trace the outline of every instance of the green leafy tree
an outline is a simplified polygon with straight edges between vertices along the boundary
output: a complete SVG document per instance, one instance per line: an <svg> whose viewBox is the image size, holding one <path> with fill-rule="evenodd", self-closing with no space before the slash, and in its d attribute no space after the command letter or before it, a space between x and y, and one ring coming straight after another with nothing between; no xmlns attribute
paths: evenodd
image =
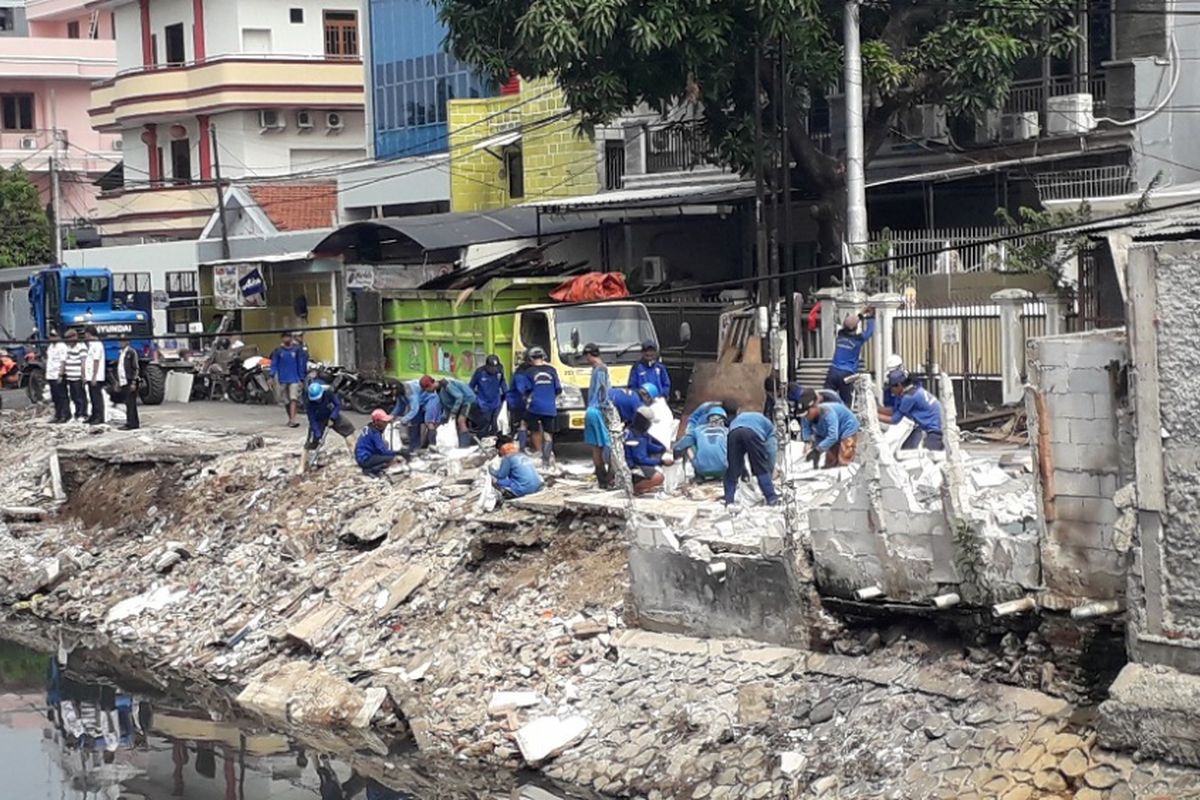
<svg viewBox="0 0 1200 800"><path fill-rule="evenodd" d="M643 101L662 110L685 101L702 107L708 136L719 161L748 172L754 161L754 103L769 105L781 90L790 92L787 148L795 166L792 184L813 196L822 252L831 263L839 258L845 215L844 166L841 153L827 153L807 131L808 109L842 77L843 0L446 0L435 0L456 56L500 80L511 68L529 78L556 76L572 108L581 114L585 127L603 123ZM1003 103L1019 61L1068 51L1077 37L1070 23L1073 0L867 0L861 7L866 156L869 161L885 142L898 114L921 103L939 103L952 115L976 116ZM786 47L787 81L779 81L775 50ZM774 137L774 109L763 112L766 136ZM755 59L759 61L760 84L755 86Z"/></svg>
<svg viewBox="0 0 1200 800"><path fill-rule="evenodd" d="M48 263L52 259L54 250L50 222L40 201L38 191L25 171L18 166L10 169L0 168L0 267L17 267Z"/></svg>

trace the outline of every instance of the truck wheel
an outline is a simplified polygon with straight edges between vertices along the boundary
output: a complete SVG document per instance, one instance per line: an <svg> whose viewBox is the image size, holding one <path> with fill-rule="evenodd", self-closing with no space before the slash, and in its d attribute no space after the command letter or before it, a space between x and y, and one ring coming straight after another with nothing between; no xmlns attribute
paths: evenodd
<svg viewBox="0 0 1200 800"><path fill-rule="evenodd" d="M140 393L143 405L159 405L164 401L166 372L159 366L155 364L147 364L142 369L143 382Z"/></svg>
<svg viewBox="0 0 1200 800"><path fill-rule="evenodd" d="M39 367L30 368L26 381L26 390L27 396L31 403L40 405L43 401L43 395L46 383L43 369Z"/></svg>

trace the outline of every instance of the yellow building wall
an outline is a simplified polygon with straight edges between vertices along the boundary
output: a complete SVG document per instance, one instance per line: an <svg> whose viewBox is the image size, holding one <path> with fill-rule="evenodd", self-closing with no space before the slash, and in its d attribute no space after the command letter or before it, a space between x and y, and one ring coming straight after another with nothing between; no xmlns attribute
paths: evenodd
<svg viewBox="0 0 1200 800"><path fill-rule="evenodd" d="M593 194L599 190L599 155L593 139L578 132L578 115L572 114L552 122L548 120L568 110L564 95L549 78L523 83L519 94L493 98L450 101L448 110L451 183L451 210L470 211L505 207L531 201ZM485 150L472 150L483 140L514 129L520 130L524 175L524 196L519 198L509 197L504 162Z"/></svg>

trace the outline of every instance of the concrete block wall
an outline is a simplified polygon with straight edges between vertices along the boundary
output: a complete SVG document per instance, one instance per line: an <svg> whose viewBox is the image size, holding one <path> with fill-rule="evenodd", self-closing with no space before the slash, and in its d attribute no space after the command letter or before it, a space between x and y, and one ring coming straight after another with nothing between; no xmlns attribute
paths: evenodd
<svg viewBox="0 0 1200 800"><path fill-rule="evenodd" d="M490 98L453 100L448 103L449 148L451 180L451 211L471 211L505 207L537 200L593 194L599 190L599 162L595 142L578 130L579 116L570 115L547 122L568 109L565 96L550 79L523 82L518 94ZM516 198L509 196L509 184L504 162L487 150L499 153L497 148L474 149L490 136L515 129L522 131L520 143L524 178L524 195Z"/></svg>
<svg viewBox="0 0 1200 800"><path fill-rule="evenodd" d="M1039 502L1042 510L1041 559L1043 585L1066 606L1088 599L1119 599L1125 594L1128 554L1115 547L1113 534L1118 515L1113 499L1116 489L1132 478L1122 463L1122 430L1131 424L1121 386L1129 362L1128 345L1123 329L1029 339L1027 343L1027 407Z"/></svg>

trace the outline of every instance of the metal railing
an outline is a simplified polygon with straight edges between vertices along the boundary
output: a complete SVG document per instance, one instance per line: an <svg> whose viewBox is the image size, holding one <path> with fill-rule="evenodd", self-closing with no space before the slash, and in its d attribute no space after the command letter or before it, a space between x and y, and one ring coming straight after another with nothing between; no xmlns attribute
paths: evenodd
<svg viewBox="0 0 1200 800"><path fill-rule="evenodd" d="M652 174L686 171L707 164L710 145L703 129L699 123L687 123L653 128L648 131L646 155L646 172Z"/></svg>
<svg viewBox="0 0 1200 800"><path fill-rule="evenodd" d="M1058 75L1013 82L1002 110L1006 114L1015 114L1031 112L1038 112L1042 131L1046 131L1047 98L1074 94L1087 93L1093 97L1093 110L1096 115L1102 115L1107 107L1107 82L1105 73L1090 73L1092 74Z"/></svg>
<svg viewBox="0 0 1200 800"><path fill-rule="evenodd" d="M1133 180L1131 167L1127 164L1058 171L1034 175L1033 180L1042 201L1067 200L1080 198L1109 197L1132 193L1136 188Z"/></svg>

